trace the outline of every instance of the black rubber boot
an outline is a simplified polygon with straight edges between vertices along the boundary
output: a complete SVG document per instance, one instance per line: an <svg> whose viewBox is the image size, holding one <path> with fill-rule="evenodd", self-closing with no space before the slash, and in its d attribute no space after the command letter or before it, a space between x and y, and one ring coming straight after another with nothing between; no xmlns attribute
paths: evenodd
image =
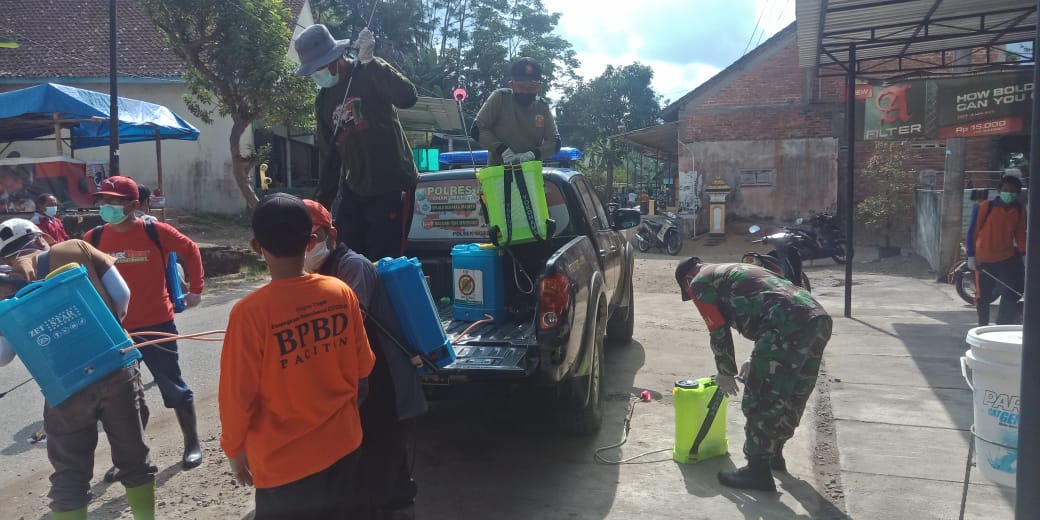
<svg viewBox="0 0 1040 520"><path fill-rule="evenodd" d="M413 504L408 506L389 510L383 510L381 517L382 520L415 520L415 509Z"/></svg>
<svg viewBox="0 0 1040 520"><path fill-rule="evenodd" d="M184 437L184 452L182 460L182 465L183 469L189 469L194 468L200 465L202 461L202 455L197 432L197 423L194 403L189 403L175 408L176 415Z"/></svg>
<svg viewBox="0 0 1040 520"><path fill-rule="evenodd" d="M783 455L783 449L784 445L781 444L777 446L776 452L772 456L770 463L771 469L782 472L787 472L786 460Z"/></svg>
<svg viewBox="0 0 1040 520"><path fill-rule="evenodd" d="M720 483L728 487L739 489L748 489L775 492L776 488L770 469L770 456L756 457L749 459L747 466L731 471L723 471L718 474L718 479Z"/></svg>

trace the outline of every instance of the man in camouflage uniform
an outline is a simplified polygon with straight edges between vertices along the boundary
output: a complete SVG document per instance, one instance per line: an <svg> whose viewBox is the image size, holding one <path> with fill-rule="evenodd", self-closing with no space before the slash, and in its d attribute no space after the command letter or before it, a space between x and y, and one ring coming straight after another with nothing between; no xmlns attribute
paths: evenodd
<svg viewBox="0 0 1040 520"><path fill-rule="evenodd" d="M747 264L706 264L694 257L679 263L676 274L684 302L692 298L710 330L710 342L718 370L717 381L721 390L735 396L739 391L735 380L738 375L730 326L734 326L741 335L755 342L750 358L739 371L746 386L741 408L746 418L744 452L749 465L732 471L719 472L719 481L728 487L776 491L770 470L787 471L782 451L785 442L792 437L816 382L823 351L831 335L832 320L823 308L808 292L765 268Z"/></svg>

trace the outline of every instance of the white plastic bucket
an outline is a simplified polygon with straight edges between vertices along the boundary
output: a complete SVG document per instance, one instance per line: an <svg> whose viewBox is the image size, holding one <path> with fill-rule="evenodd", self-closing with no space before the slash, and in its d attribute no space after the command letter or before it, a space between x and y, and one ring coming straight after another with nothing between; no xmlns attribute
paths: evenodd
<svg viewBox="0 0 1040 520"><path fill-rule="evenodd" d="M1021 366L1023 335L1023 325L997 325L973 328L967 333L966 342L972 347L972 351L977 359L1013 366Z"/></svg>
<svg viewBox="0 0 1040 520"><path fill-rule="evenodd" d="M1020 387L1021 371L1020 367L980 359L974 350L968 350L961 359L962 374L973 392L974 424L973 429L977 467L985 477L999 484L1011 487L1016 486L1018 431L1020 416Z"/></svg>

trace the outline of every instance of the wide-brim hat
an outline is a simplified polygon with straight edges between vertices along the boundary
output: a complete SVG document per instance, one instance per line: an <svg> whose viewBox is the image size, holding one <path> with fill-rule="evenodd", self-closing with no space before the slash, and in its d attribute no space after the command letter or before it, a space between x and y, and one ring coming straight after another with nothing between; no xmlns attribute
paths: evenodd
<svg viewBox="0 0 1040 520"><path fill-rule="evenodd" d="M296 75L309 76L319 69L327 65L344 54L350 45L350 39L338 40L334 39L326 26L322 24L315 24L308 27L297 37L294 46L300 60L300 64L295 71Z"/></svg>

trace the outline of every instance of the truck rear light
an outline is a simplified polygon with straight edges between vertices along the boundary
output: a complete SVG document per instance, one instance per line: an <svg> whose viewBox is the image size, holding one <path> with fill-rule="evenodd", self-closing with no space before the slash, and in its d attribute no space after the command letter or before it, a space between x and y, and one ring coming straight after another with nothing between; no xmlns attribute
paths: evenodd
<svg viewBox="0 0 1040 520"><path fill-rule="evenodd" d="M540 292L540 302L538 322L541 330L551 329L560 324L568 307L570 295L570 281L562 274L555 274L542 278Z"/></svg>

